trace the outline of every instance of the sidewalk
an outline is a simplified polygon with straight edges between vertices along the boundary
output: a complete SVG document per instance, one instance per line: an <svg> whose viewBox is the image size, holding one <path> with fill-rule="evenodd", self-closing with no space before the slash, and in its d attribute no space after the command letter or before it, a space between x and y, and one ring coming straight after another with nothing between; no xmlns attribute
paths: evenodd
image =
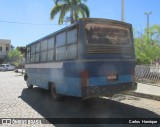
<svg viewBox="0 0 160 127"><path fill-rule="evenodd" d="M148 99L152 99L160 101L160 84L158 85L150 85L139 83L138 82L137 89L137 90L133 92L127 94L139 97L148 98Z"/></svg>

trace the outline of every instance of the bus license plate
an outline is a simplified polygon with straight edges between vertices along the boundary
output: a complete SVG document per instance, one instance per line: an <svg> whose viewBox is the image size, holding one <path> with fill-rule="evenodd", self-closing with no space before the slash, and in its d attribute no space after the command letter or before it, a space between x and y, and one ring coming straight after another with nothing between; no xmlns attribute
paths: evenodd
<svg viewBox="0 0 160 127"><path fill-rule="evenodd" d="M107 76L107 80L117 80L117 74L108 74Z"/></svg>

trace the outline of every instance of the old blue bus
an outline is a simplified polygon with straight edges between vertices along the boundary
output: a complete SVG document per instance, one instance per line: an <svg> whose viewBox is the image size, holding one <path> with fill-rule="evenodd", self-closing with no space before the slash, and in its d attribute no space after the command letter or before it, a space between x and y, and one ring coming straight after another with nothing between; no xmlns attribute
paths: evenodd
<svg viewBox="0 0 160 127"><path fill-rule="evenodd" d="M52 97L56 100L60 99L63 96L71 96L80 97L84 99L101 96L113 95L122 92L136 89L137 85L134 80L135 57L134 50L133 36L132 29L132 25L130 24L118 21L106 19L90 18L84 18L67 27L42 38L26 46L26 63L25 67L26 71L24 78L26 81L28 88L33 88L33 86L37 86L45 89L50 90Z"/></svg>

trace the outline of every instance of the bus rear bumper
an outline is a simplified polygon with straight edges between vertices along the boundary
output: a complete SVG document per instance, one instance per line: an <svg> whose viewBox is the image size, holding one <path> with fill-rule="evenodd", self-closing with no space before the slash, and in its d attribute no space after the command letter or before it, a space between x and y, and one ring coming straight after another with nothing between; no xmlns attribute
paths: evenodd
<svg viewBox="0 0 160 127"><path fill-rule="evenodd" d="M82 92L83 96L82 99L86 99L91 98L102 96L111 96L115 94L123 93L132 92L130 91L135 91L137 88L137 83L135 82L131 82L133 83L118 84L104 86L100 86L96 87L98 86L94 87L96 86L93 87L89 86L91 87L86 87L82 88Z"/></svg>

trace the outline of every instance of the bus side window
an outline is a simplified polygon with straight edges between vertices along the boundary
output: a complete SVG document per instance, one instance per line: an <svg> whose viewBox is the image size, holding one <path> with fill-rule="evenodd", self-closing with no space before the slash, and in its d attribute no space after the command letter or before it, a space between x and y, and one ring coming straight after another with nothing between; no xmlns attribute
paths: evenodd
<svg viewBox="0 0 160 127"><path fill-rule="evenodd" d="M42 62L46 62L47 58L47 51L43 51L42 53L41 51L41 56L40 61Z"/></svg>
<svg viewBox="0 0 160 127"><path fill-rule="evenodd" d="M36 53L35 55L36 59L35 57L35 62L39 62L40 56L40 43L36 44Z"/></svg>
<svg viewBox="0 0 160 127"><path fill-rule="evenodd" d="M35 61L35 57L36 47L37 46L33 45L31 47L31 63L34 63Z"/></svg>
<svg viewBox="0 0 160 127"><path fill-rule="evenodd" d="M41 43L41 51L43 51L47 50L47 40L43 40Z"/></svg>
<svg viewBox="0 0 160 127"><path fill-rule="evenodd" d="M77 56L77 37L78 39L77 34L77 27L73 26L75 27L70 28L67 32L68 33L64 32L63 32L57 35L56 38L56 60L64 60L75 59Z"/></svg>
<svg viewBox="0 0 160 127"><path fill-rule="evenodd" d="M48 61L52 61L54 56L54 50L52 49L50 50L48 50L47 62Z"/></svg>
<svg viewBox="0 0 160 127"><path fill-rule="evenodd" d="M62 60L66 59L66 46L61 47L57 48L56 49L56 60Z"/></svg>
<svg viewBox="0 0 160 127"><path fill-rule="evenodd" d="M36 53L35 58L35 62L39 62L40 54L41 53Z"/></svg>
<svg viewBox="0 0 160 127"><path fill-rule="evenodd" d="M31 54L31 63L34 63L35 61L35 54Z"/></svg>
<svg viewBox="0 0 160 127"><path fill-rule="evenodd" d="M42 42L41 40L41 47L40 60L42 62L46 62L47 60L47 40L43 40Z"/></svg>
<svg viewBox="0 0 160 127"><path fill-rule="evenodd" d="M48 50L47 61L53 61L54 57L54 37L53 37L49 39L48 40Z"/></svg>
<svg viewBox="0 0 160 127"><path fill-rule="evenodd" d="M78 39L77 34L77 28L73 27L75 28L73 28L67 32L67 59L75 59L77 55L77 37Z"/></svg>
<svg viewBox="0 0 160 127"><path fill-rule="evenodd" d="M56 47L64 46L65 44L66 36L66 32L63 32L59 34L56 36Z"/></svg>
<svg viewBox="0 0 160 127"><path fill-rule="evenodd" d="M36 53L39 52L40 52L40 43L36 44Z"/></svg>
<svg viewBox="0 0 160 127"><path fill-rule="evenodd" d="M65 60L66 58L66 32L63 32L59 34L56 36L56 60Z"/></svg>
<svg viewBox="0 0 160 127"><path fill-rule="evenodd" d="M77 29L74 29L67 32L67 44L70 44L78 42L77 41Z"/></svg>
<svg viewBox="0 0 160 127"><path fill-rule="evenodd" d="M73 44L68 46L67 47L67 58L70 59L75 59L77 56L77 44Z"/></svg>
<svg viewBox="0 0 160 127"><path fill-rule="evenodd" d="M27 57L26 55L27 59L26 63L30 63L30 47L27 47Z"/></svg>

